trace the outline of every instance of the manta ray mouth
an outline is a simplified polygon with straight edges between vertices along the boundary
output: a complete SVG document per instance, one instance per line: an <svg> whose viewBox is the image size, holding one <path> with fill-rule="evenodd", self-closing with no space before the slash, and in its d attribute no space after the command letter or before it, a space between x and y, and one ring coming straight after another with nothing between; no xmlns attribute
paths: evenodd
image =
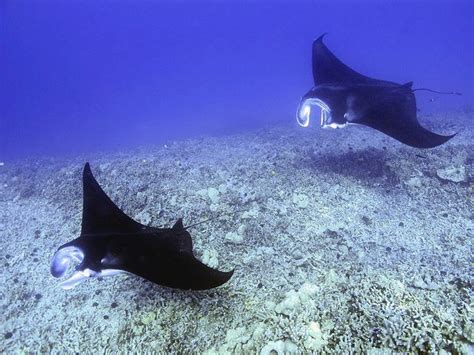
<svg viewBox="0 0 474 355"><path fill-rule="evenodd" d="M51 265L51 273L55 278L59 278L65 275L66 273L74 264L78 264L72 275L60 283L60 287L66 290L74 287L83 281L91 277L102 277L113 276L119 274L126 273L125 271L117 269L103 269L99 271L96 271L89 268L83 268L81 263L82 263L85 257L83 250L75 246L69 246L58 250L54 255Z"/></svg>
<svg viewBox="0 0 474 355"><path fill-rule="evenodd" d="M320 117L320 123L321 127L326 128L340 128L333 125L340 125L333 123L328 123L332 120L331 114L331 110L327 104L323 101L317 98L310 98L305 100L301 103L297 113L297 121L300 126L305 127L309 126L311 114L314 108L319 111Z"/></svg>
<svg viewBox="0 0 474 355"><path fill-rule="evenodd" d="M68 246L60 249L54 254L51 265L51 274L56 278L62 277L73 263L81 263L84 259L84 252L80 248L73 246Z"/></svg>

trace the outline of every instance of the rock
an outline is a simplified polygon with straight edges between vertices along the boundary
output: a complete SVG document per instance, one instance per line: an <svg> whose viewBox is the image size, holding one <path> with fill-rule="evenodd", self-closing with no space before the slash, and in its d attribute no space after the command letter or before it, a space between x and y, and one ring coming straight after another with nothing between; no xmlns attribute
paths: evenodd
<svg viewBox="0 0 474 355"><path fill-rule="evenodd" d="M276 307L276 305L273 301L269 300L266 300L264 304L265 308L269 311L274 311Z"/></svg>
<svg viewBox="0 0 474 355"><path fill-rule="evenodd" d="M441 180L454 182L457 183L466 182L468 177L467 176L466 170L464 166L460 166L456 167L455 166L451 166L443 169L438 169L436 172L437 175Z"/></svg>
<svg viewBox="0 0 474 355"><path fill-rule="evenodd" d="M98 166L98 170L102 172L106 172L109 168L110 167L110 163L103 163Z"/></svg>
<svg viewBox="0 0 474 355"><path fill-rule="evenodd" d="M411 177L406 183L407 186L418 188L422 186L422 180L418 177Z"/></svg>
<svg viewBox="0 0 474 355"><path fill-rule="evenodd" d="M423 278L419 276L413 280L411 285L416 288L428 290L434 290L438 288L438 287L435 282L434 282L426 277L424 278Z"/></svg>
<svg viewBox="0 0 474 355"><path fill-rule="evenodd" d="M246 226L244 225L240 225L238 228L238 234L242 235L243 236L246 230Z"/></svg>
<svg viewBox="0 0 474 355"><path fill-rule="evenodd" d="M219 202L219 190L218 190L215 188L211 187L207 189L207 193L209 198L210 199L212 204L218 204Z"/></svg>
<svg viewBox="0 0 474 355"><path fill-rule="evenodd" d="M258 216L259 210L258 206L255 204L254 204L249 211L244 211L242 215L242 219L249 219L254 218Z"/></svg>
<svg viewBox="0 0 474 355"><path fill-rule="evenodd" d="M173 206L175 206L177 202L177 198L176 196L172 196L170 200L169 199L169 204Z"/></svg>
<svg viewBox="0 0 474 355"><path fill-rule="evenodd" d="M204 199L208 198L207 197L207 191L209 190L205 189L201 189L197 191L196 190L196 194L203 198Z"/></svg>
<svg viewBox="0 0 474 355"><path fill-rule="evenodd" d="M146 225L150 225L152 221L152 218L150 214L146 211L142 211L136 215L135 216L135 220L142 224Z"/></svg>
<svg viewBox="0 0 474 355"><path fill-rule="evenodd" d="M258 323L253 332L252 338L255 340L263 337L267 327L266 327L265 323Z"/></svg>
<svg viewBox="0 0 474 355"><path fill-rule="evenodd" d="M313 351L318 351L319 353L322 349L327 343L327 342L324 335L322 331L319 323L313 321L309 323L307 330L308 337L305 342L305 346Z"/></svg>
<svg viewBox="0 0 474 355"><path fill-rule="evenodd" d="M303 284L298 292L300 299L302 302L306 302L317 292L318 288L316 285L312 284L306 282L306 283Z"/></svg>
<svg viewBox="0 0 474 355"><path fill-rule="evenodd" d="M226 343L230 345L239 344L245 343L249 341L250 337L250 336L247 332L246 328L243 326L244 327L239 327L235 329L229 329L226 334Z"/></svg>
<svg viewBox="0 0 474 355"><path fill-rule="evenodd" d="M334 269L330 269L327 273L325 277L325 281L324 282L329 285L334 285L339 283L343 281L343 277L340 276L342 275L337 274L335 270Z"/></svg>
<svg viewBox="0 0 474 355"><path fill-rule="evenodd" d="M196 190L196 194L205 199L209 199L211 203L212 204L216 205L219 203L220 197L219 198L220 193L219 190L213 187L212 187L201 189L197 191Z"/></svg>
<svg viewBox="0 0 474 355"><path fill-rule="evenodd" d="M156 317L156 314L153 312L148 312L144 314L141 319L142 324L147 325L155 321Z"/></svg>
<svg viewBox="0 0 474 355"><path fill-rule="evenodd" d="M308 207L309 203L309 199L307 195L302 194L298 194L294 193L292 199L294 204L295 204L300 208L304 208Z"/></svg>
<svg viewBox="0 0 474 355"><path fill-rule="evenodd" d="M207 249L203 252L202 256L201 261L208 266L212 268L217 268L218 266L218 254L216 250L212 249Z"/></svg>
<svg viewBox="0 0 474 355"><path fill-rule="evenodd" d="M233 232L228 232L225 236L226 241L228 241L234 244L242 244L244 239L243 236L237 233Z"/></svg>
<svg viewBox="0 0 474 355"><path fill-rule="evenodd" d="M347 254L349 250L347 246L345 245L341 245L339 249L340 254L343 256L347 255Z"/></svg>
<svg viewBox="0 0 474 355"><path fill-rule="evenodd" d="M295 290L291 290L286 293L286 296L284 300L277 305L276 305L275 309L276 313L284 314L289 316L292 312L292 311L298 308L301 302L299 295Z"/></svg>
<svg viewBox="0 0 474 355"><path fill-rule="evenodd" d="M287 215L287 207L285 205L281 205L277 207L277 212L278 214L283 216Z"/></svg>
<svg viewBox="0 0 474 355"><path fill-rule="evenodd" d="M319 323L313 321L309 323L308 328L308 335L314 338L320 337L321 331Z"/></svg>
<svg viewBox="0 0 474 355"><path fill-rule="evenodd" d="M227 191L227 185L225 184L220 184L218 188L218 191L222 194L226 193Z"/></svg>
<svg viewBox="0 0 474 355"><path fill-rule="evenodd" d="M292 354L298 353L298 346L289 340L279 340L274 342L270 342L261 349L260 354L261 355L266 355L275 354L276 352L277 355Z"/></svg>

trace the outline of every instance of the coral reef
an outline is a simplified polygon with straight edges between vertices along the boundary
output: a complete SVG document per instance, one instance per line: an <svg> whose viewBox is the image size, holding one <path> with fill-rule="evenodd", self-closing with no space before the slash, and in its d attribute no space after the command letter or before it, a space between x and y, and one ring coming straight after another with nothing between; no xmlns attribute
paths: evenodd
<svg viewBox="0 0 474 355"><path fill-rule="evenodd" d="M49 276L49 261L57 246L79 234L82 202L81 171L85 157L7 161L0 165L0 256L2 263L0 302L2 310L0 353L78 352L241 353L281 354L288 353L470 353L474 339L472 315L473 289L473 220L474 132L472 112L451 114L453 119L439 120L436 116L423 118L424 124L454 122L466 128L447 144L432 150L419 150L405 147L387 137L359 127L334 131L278 126L264 130L225 137L207 137L117 153L88 156L99 182L124 211L146 224L169 226L182 216L186 226L223 214L191 229L196 255L210 266L235 271L233 278L222 288L201 292L186 292L161 288L129 274L89 281L67 292L59 289L56 280ZM460 127L439 127L447 132L458 131Z"/></svg>

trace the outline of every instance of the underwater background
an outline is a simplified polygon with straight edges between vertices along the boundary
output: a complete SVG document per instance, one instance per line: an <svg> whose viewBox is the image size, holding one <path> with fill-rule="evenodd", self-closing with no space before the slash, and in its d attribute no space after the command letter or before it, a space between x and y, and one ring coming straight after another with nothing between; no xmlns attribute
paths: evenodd
<svg viewBox="0 0 474 355"><path fill-rule="evenodd" d="M0 353L86 353L101 352L239 354L361 353L374 354L413 353L474 354L473 276L474 182L474 2L466 0L438 1L43 1L0 0ZM144 225L170 227L181 217L186 226L204 221L190 230L195 257L214 269L236 271L226 284L207 291L182 291L159 286L133 275L92 278L66 291L50 273L51 260L58 247L80 235L83 203L82 170L87 161L101 187L126 214ZM332 130L321 129L316 122L306 129L296 124L296 110L302 95L313 86L311 67L311 42L326 31L325 44L345 63L362 74L399 83L414 81L414 88L462 92L461 96L416 91L419 120L424 127L441 134L459 133L443 145L432 149L414 149L366 126Z"/></svg>
<svg viewBox="0 0 474 355"><path fill-rule="evenodd" d="M356 70L369 76L403 83L414 80L414 87L425 87L440 91L456 91L464 93L461 97L440 96L421 92L417 93L420 112L448 111L474 103L474 76L473 71L474 43L473 4L470 0L439 1L140 1L39 1L1 0L0 5L1 29L0 63L2 70L1 99L0 159L44 155L57 155L132 147L203 135L227 134L284 122L294 123L295 110L300 98L312 85L311 66L311 42L327 31L326 43L339 58Z"/></svg>

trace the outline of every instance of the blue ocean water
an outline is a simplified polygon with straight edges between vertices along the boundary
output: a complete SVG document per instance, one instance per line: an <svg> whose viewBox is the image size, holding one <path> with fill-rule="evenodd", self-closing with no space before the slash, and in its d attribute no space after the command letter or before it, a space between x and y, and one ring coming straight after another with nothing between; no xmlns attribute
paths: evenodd
<svg viewBox="0 0 474 355"><path fill-rule="evenodd" d="M420 113L459 109L474 102L474 78L473 69L474 47L473 2L468 0L440 1L87 1L42 1L0 0L1 40L0 65L0 160L41 155L57 156L93 151L122 149L200 135L219 135L286 122L294 122L298 99L312 86L311 65L311 42L318 36L328 31L326 42L336 55L353 68L369 76L402 83L413 80L416 87L463 92L463 97L439 96L427 93L417 94Z"/></svg>

